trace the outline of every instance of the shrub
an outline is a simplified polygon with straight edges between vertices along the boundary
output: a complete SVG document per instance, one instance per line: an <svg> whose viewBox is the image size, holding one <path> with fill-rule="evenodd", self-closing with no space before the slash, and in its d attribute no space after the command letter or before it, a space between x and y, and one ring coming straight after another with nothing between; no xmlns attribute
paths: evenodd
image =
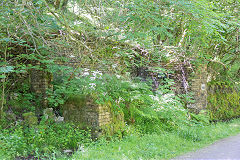
<svg viewBox="0 0 240 160"><path fill-rule="evenodd" d="M2 129L2 132L0 134L0 150L4 152L7 155L13 158L16 157L32 157L45 158L55 152L62 152L65 150L70 150L74 151L78 149L82 145L88 145L91 141L90 135L88 131L84 131L73 125L68 123L52 123L44 124L47 122L42 121L41 124L33 128L31 128L22 125L18 125L9 129Z"/></svg>

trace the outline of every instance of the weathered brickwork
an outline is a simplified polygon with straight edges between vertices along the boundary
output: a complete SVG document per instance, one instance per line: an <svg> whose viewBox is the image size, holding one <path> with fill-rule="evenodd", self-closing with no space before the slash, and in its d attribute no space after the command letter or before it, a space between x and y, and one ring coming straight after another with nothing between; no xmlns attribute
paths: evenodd
<svg viewBox="0 0 240 160"><path fill-rule="evenodd" d="M42 105L45 107L47 107L47 96L46 94L47 90L52 88L53 87L51 83L52 81L52 75L49 73L45 71L37 69L31 69L30 74L30 80L31 88L32 92L36 94L37 95L42 97Z"/></svg>
<svg viewBox="0 0 240 160"><path fill-rule="evenodd" d="M205 66L201 66L196 72L194 75L194 78L192 79L191 86L191 90L194 94L194 97L195 103L188 106L189 108L193 109L197 112L198 112L203 109L206 109L207 105L207 67Z"/></svg>
<svg viewBox="0 0 240 160"><path fill-rule="evenodd" d="M173 63L169 64L162 64L162 66L166 69L174 71L174 74L169 77L170 78L174 79L175 85L174 83L173 89L176 94L180 94L193 93L193 98L195 102L186 104L189 109L197 113L201 110L206 109L207 105L207 66L203 65L199 66L198 67L194 69L183 64L177 63Z"/></svg>
<svg viewBox="0 0 240 160"><path fill-rule="evenodd" d="M107 130L103 130L109 127L112 128L107 134L113 134L116 130L115 121L114 119L116 118L112 111L111 110L111 105L110 103L102 104L98 104L94 102L95 97L90 96L80 95L76 95L71 97L70 97L64 105L63 108L63 116L67 122L68 121L73 122L83 128L91 128L93 136L94 137L98 137ZM118 118L118 122L120 126L117 127L123 127L124 123L123 118Z"/></svg>

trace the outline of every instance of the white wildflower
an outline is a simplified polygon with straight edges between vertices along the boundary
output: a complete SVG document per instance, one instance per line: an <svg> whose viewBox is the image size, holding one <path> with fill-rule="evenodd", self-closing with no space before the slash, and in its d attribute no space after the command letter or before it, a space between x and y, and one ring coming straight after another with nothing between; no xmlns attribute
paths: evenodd
<svg viewBox="0 0 240 160"><path fill-rule="evenodd" d="M89 72L85 72L84 71L83 76L88 76L89 74Z"/></svg>
<svg viewBox="0 0 240 160"><path fill-rule="evenodd" d="M68 56L71 58L72 58L76 57L73 55Z"/></svg>
<svg viewBox="0 0 240 160"><path fill-rule="evenodd" d="M89 85L91 86L88 88L95 89L96 85L95 83L90 83Z"/></svg>
<svg viewBox="0 0 240 160"><path fill-rule="evenodd" d="M78 150L82 152L86 152L85 151L84 145L80 145Z"/></svg>
<svg viewBox="0 0 240 160"><path fill-rule="evenodd" d="M91 80L95 80L96 79L95 75L94 77L90 77Z"/></svg>
<svg viewBox="0 0 240 160"><path fill-rule="evenodd" d="M117 64L113 64L112 67L113 68L115 69L117 66Z"/></svg>

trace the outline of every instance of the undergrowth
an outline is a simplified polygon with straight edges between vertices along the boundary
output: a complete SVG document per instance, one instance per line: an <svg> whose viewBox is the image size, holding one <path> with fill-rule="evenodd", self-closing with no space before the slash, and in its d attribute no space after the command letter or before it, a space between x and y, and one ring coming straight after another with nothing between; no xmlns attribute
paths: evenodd
<svg viewBox="0 0 240 160"><path fill-rule="evenodd" d="M91 141L91 136L89 132L82 130L71 124L65 123L53 123L49 124L43 121L41 123L33 127L30 127L23 124L19 124L10 128L1 128L0 137L0 156L5 157L2 159L12 159L16 158L25 159L39 158L50 159L56 157L58 157L63 154L65 150L69 150L74 151L78 149L82 145L88 145Z"/></svg>

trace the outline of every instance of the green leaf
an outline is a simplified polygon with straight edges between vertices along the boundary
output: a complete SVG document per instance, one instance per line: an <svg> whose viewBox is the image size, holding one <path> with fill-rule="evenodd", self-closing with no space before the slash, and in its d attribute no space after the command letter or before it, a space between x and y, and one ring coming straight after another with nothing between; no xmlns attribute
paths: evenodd
<svg viewBox="0 0 240 160"><path fill-rule="evenodd" d="M1 76L0 74L0 79L2 79L6 78L6 77L3 73Z"/></svg>
<svg viewBox="0 0 240 160"><path fill-rule="evenodd" d="M0 67L0 73L9 73L14 71L14 66L7 66L3 67Z"/></svg>
<svg viewBox="0 0 240 160"><path fill-rule="evenodd" d="M10 42L12 40L9 38L4 38L0 39L0 41Z"/></svg>

